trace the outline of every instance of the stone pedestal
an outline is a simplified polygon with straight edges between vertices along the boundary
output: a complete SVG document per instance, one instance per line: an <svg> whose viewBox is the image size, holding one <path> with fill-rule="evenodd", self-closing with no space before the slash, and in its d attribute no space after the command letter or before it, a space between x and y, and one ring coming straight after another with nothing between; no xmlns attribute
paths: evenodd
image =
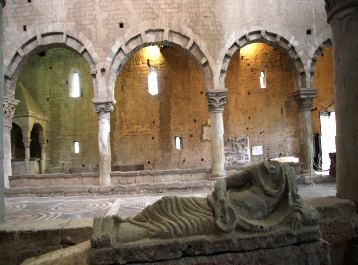
<svg viewBox="0 0 358 265"><path fill-rule="evenodd" d="M302 172L307 178L314 174L312 162L313 160L313 138L312 129L311 110L313 102L313 98L317 97L317 89L301 89L291 93L297 103L297 107L299 114L299 121L300 137L299 141L300 145L300 162L303 162Z"/></svg>
<svg viewBox="0 0 358 265"><path fill-rule="evenodd" d="M225 163L224 140L223 112L226 101L227 90L213 90L207 92L208 106L209 111L211 116L211 164L212 172L211 179L216 179L221 178L226 176L225 169Z"/></svg>
<svg viewBox="0 0 358 265"><path fill-rule="evenodd" d="M358 34L358 1L354 0L326 0L327 21L331 25L333 37L334 58L335 94L336 130L336 147L337 159L336 163L337 191L337 196L358 202L358 174L358 165L357 161L358 153L358 121L357 116L358 110L358 106L357 102L358 98L358 75L356 74L358 70L358 54L357 50Z"/></svg>
<svg viewBox="0 0 358 265"><path fill-rule="evenodd" d="M112 103L106 103L100 104L96 103L94 106L94 110L98 115L98 122L99 126L98 139L99 150L100 160L99 164L100 180L100 185L107 186L111 185L111 179L110 175L111 169L111 159L110 136L110 112L112 112L114 108Z"/></svg>

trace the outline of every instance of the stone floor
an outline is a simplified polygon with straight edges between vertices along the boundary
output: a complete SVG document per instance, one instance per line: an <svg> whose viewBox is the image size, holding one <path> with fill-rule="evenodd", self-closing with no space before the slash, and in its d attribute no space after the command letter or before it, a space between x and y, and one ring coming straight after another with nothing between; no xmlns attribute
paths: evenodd
<svg viewBox="0 0 358 265"><path fill-rule="evenodd" d="M118 214L121 216L130 216L139 212L147 206L164 196L170 195L185 196L191 196L204 197L212 191L193 191L191 192L183 192L159 194L123 195L101 196L65 197L13 197L5 199L5 209L6 207L5 221L30 220L74 219L81 218L93 218L98 216L102 216ZM298 184L298 190L303 199L319 197L327 197L336 195L336 185L334 177L323 175L321 182L314 185Z"/></svg>

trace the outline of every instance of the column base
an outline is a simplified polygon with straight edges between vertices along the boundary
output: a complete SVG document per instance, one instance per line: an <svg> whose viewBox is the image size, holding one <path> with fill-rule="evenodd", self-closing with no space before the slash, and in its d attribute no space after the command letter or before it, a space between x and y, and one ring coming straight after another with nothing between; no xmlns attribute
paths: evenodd
<svg viewBox="0 0 358 265"><path fill-rule="evenodd" d="M298 183L307 184L315 185L315 184L323 182L322 181L322 176L315 173L315 171L304 170L302 173L303 174L296 175L296 180Z"/></svg>

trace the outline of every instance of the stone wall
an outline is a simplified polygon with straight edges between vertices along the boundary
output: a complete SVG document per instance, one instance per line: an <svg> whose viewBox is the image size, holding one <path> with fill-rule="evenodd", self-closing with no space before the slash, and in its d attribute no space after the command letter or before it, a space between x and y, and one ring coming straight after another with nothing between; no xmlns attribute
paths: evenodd
<svg viewBox="0 0 358 265"><path fill-rule="evenodd" d="M224 112L224 119L225 137L248 137L250 142L250 146L263 146L263 156L251 156L252 161L256 162L280 156L299 156L298 135L298 116L297 105L291 94L295 89L294 78L292 70L285 57L271 46L264 44L251 44L238 51L232 56L228 69L226 80L226 86L228 89L227 102ZM265 69L266 75L266 88L260 89L260 75L261 69Z"/></svg>

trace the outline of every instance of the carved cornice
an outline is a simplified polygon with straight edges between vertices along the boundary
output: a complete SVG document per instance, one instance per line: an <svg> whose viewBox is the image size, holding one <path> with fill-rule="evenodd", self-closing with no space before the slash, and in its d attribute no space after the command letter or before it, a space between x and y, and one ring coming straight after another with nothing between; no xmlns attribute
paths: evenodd
<svg viewBox="0 0 358 265"><path fill-rule="evenodd" d="M358 6L358 1L356 0L325 0L325 6L327 14L327 20L329 24L330 22L334 15L335 15L341 11L355 6Z"/></svg>
<svg viewBox="0 0 358 265"><path fill-rule="evenodd" d="M3 8L6 4L6 0L0 0L0 2Z"/></svg>
<svg viewBox="0 0 358 265"><path fill-rule="evenodd" d="M226 102L227 90L210 90L212 91L207 91L206 96L208 100L208 108L209 112L223 112Z"/></svg>
<svg viewBox="0 0 358 265"><path fill-rule="evenodd" d="M94 103L94 111L97 113L101 112L101 110L105 112L112 112L114 109L114 104L111 102L106 102L104 103Z"/></svg>
<svg viewBox="0 0 358 265"><path fill-rule="evenodd" d="M311 111L311 110L313 103L313 99L317 97L317 94L318 90L316 89L302 89L292 92L292 95L297 104L297 108L299 112L302 111Z"/></svg>

